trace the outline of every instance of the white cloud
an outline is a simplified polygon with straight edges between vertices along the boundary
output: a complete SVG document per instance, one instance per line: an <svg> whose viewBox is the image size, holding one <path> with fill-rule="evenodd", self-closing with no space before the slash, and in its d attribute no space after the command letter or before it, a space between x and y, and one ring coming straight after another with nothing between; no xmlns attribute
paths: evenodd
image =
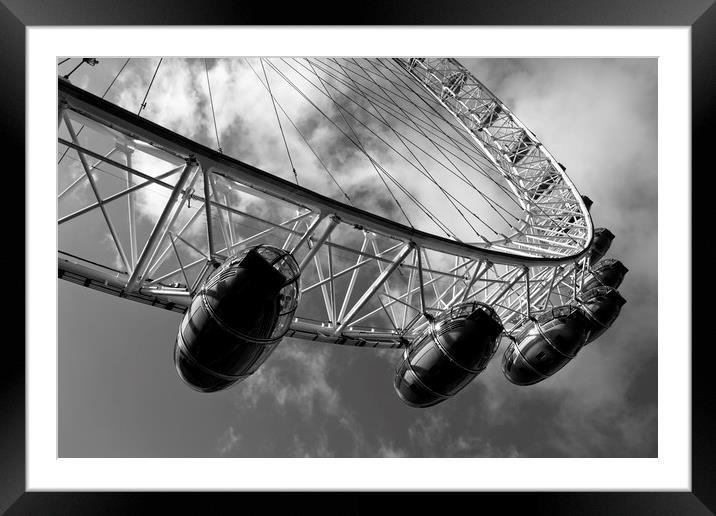
<svg viewBox="0 0 716 516"><path fill-rule="evenodd" d="M481 62L480 75L568 168L579 189L596 201L592 212L597 226L609 226L617 235L611 256L620 257L631 270L621 290L629 300L615 326L552 379L530 388L517 388L508 383L500 371L501 349L487 371L453 400L425 412L399 413L384 416L401 420L400 429L376 436L365 418L384 417L368 411L358 416L344 394L345 383L334 366L331 346L286 340L252 378L242 383L236 391L243 406L260 413L277 406L284 415L295 411L303 422L334 421L342 431L350 434L354 455L400 456L414 454L503 456L528 455L536 449L554 450L565 455L602 455L612 450L643 455L656 451L656 392L637 410L627 396L634 385L634 372L646 367L643 361L656 353L656 242L655 65L642 62L587 61L569 65L547 59L508 67ZM225 152L291 180L292 175L269 97L243 60L218 60L212 63L210 72L218 125ZM143 115L212 147L216 147L202 61L164 60ZM315 146L324 149L340 183L351 192L362 192L361 205L373 211L386 207L388 196L367 159L344 142L328 124L315 125L318 115L308 106L299 107L295 92L268 69L274 92ZM340 199L337 191L310 152L295 152L303 144L286 119L281 115L301 183ZM136 113L157 60L139 60L139 66L122 78L118 102ZM333 431L323 429L312 438L297 435L293 444L294 455L328 456L338 449ZM538 418L541 427L553 429L544 442L505 446L496 434L504 429L521 433L528 418ZM155 221L163 206L148 190L139 196L143 216ZM229 454L244 437L243 428L230 426L217 447ZM242 208L267 211L266 204L242 197L231 201ZM161 172L149 159L138 155L135 163L142 171ZM330 101L316 94L317 103L337 120L341 120ZM400 160L386 150L381 156L391 173ZM452 258L431 255L434 267L448 262ZM395 351L381 353L393 364L400 358ZM485 437L464 430L469 420ZM415 176L414 169L395 173L398 178ZM424 188L420 193L440 199L434 189ZM555 412L539 414L542 403ZM373 147L375 139L365 139Z"/></svg>
<svg viewBox="0 0 716 516"><path fill-rule="evenodd" d="M241 435L236 433L234 427L232 426L227 429L227 431L219 438L218 445L219 452L221 455L225 455L233 451L241 440Z"/></svg>
<svg viewBox="0 0 716 516"><path fill-rule="evenodd" d="M418 448L427 449L434 449L436 444L442 440L450 424L444 416L436 410L426 411L424 415L419 418L412 424L408 430L409 439L412 445Z"/></svg>
<svg viewBox="0 0 716 516"><path fill-rule="evenodd" d="M254 407L259 401L264 402L266 398L271 399L282 408L290 407L298 411L306 418L312 417L317 410L333 415L342 413L339 391L328 382L330 351L326 346L305 343L292 339L286 339L262 367L253 375L242 383L239 395L242 401Z"/></svg>
<svg viewBox="0 0 716 516"><path fill-rule="evenodd" d="M320 457L318 458L334 457L335 454L330 447L328 437L325 432L320 432L317 437L317 442L312 446L303 441L300 437L294 436L293 446L291 455L297 457Z"/></svg>
<svg viewBox="0 0 716 516"><path fill-rule="evenodd" d="M392 444L387 444L379 439L380 444L377 452L377 456L382 457L388 458L401 457L405 457L409 456L408 452L404 448L397 447Z"/></svg>

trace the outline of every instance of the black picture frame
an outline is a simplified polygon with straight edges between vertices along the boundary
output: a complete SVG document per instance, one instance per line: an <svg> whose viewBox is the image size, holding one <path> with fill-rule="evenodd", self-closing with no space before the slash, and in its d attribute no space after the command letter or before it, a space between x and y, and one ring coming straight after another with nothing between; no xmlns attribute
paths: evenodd
<svg viewBox="0 0 716 516"><path fill-rule="evenodd" d="M130 0L120 3L107 0L0 0L0 33L3 37L0 132L3 149L25 149L25 28L36 25L244 25L320 24L419 25L465 25L690 26L692 33L692 171L692 236L692 243L699 244L696 235L708 235L708 200L696 197L707 195L706 181L714 167L711 161L716 92L716 7L713 0L647 0L553 1L502 0L498 2L432 2L425 0L383 2L341 12L334 3L325 5L296 3L278 8L274 3L245 3L220 0L208 1ZM6 336L2 356L4 374L0 375L0 510L10 514L126 514L153 513L152 502L162 504L162 512L202 513L225 504L234 510L269 503L271 510L291 507L291 511L360 514L386 503L387 495L375 493L232 493L119 493L25 492L25 353L12 327L20 317L11 318L6 311ZM692 328L684 328L684 343L692 342L692 488L691 492L485 493L455 493L429 498L451 506L468 508L496 504L508 513L558 514L712 514L716 512L716 397L710 383L714 349L710 339L699 339L693 330L704 327L711 306L698 298L699 289L692 289L693 299L668 301L692 303ZM6 306L24 310L25 277L33 272L24 266L24 275L8 274L4 298ZM22 200L33 193L25 190L23 152L3 152L11 161L5 170L14 192L23 191ZM712 255L705 247L692 246L692 271L705 271ZM424 492L400 497L401 512L426 507ZM12 223L5 233L18 249L24 249L24 226ZM9 270L11 262L3 257L3 265ZM13 258L13 270L17 271L17 258Z"/></svg>

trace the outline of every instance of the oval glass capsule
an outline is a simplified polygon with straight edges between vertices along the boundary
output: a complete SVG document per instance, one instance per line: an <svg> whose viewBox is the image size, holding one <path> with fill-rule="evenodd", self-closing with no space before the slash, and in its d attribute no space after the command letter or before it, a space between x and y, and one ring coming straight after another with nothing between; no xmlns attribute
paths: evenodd
<svg viewBox="0 0 716 516"><path fill-rule="evenodd" d="M595 265L591 269L581 288L582 292L587 292L592 289L597 287L604 286L611 287L616 289L620 286L628 270L621 261L610 258L601 260Z"/></svg>
<svg viewBox="0 0 716 516"><path fill-rule="evenodd" d="M298 303L299 275L296 260L287 251L267 246L258 246L243 250L236 256L227 260L206 282L194 298L182 321L176 340L174 356L177 373L190 387L203 392L212 392L226 388L253 374L274 350L287 330Z"/></svg>
<svg viewBox="0 0 716 516"><path fill-rule="evenodd" d="M551 376L567 364L585 344L589 335L590 325L588 320L577 307L566 305L548 311L526 325L515 341L509 345L503 356L502 367L504 375L513 383L519 385L533 385Z"/></svg>
<svg viewBox="0 0 716 516"><path fill-rule="evenodd" d="M596 228L594 231L594 235L589 254L590 264L595 264L605 256L611 245L615 237L611 231L605 228Z"/></svg>
<svg viewBox="0 0 716 516"><path fill-rule="evenodd" d="M468 384L485 368L496 351L503 329L501 321L492 308L483 303L471 302L460 304L443 312L429 324L425 331L408 346L397 369L394 384L397 394L406 404L417 407L425 407L434 405L454 395Z"/></svg>
<svg viewBox="0 0 716 516"><path fill-rule="evenodd" d="M610 287L598 287L590 290L579 296L577 302L579 307L588 319L590 323L590 334L587 341L588 343L594 341L606 331L612 325L619 315L622 307L627 301L620 295L618 291Z"/></svg>

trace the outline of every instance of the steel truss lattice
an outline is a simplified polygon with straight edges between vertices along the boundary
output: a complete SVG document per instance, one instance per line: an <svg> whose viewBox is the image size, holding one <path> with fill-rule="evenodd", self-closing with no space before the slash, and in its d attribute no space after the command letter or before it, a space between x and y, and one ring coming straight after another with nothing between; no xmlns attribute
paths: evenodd
<svg viewBox="0 0 716 516"><path fill-rule="evenodd" d="M75 175L58 197L60 203L72 197L79 184L89 185L90 197L71 203L72 208L59 211L58 277L118 296L182 312L215 266L244 246L265 243L292 250L302 269L301 303L287 336L345 345L394 348L403 347L428 325L428 317L466 300L482 301L494 306L508 333L533 315L568 301L578 292L589 265L584 257L592 239L592 224L585 204L567 175L536 137L486 88L455 60L431 58L393 59L392 64L414 88L420 89L460 125L468 139L488 158L522 208L522 218L515 230L498 238L471 243L417 229L329 198L192 141L59 79L59 151L70 149ZM98 243L79 239L76 228L63 240L63 229L75 224L101 227L105 235L104 252L97 251ZM141 194L150 190L164 203L140 210ZM122 188L107 189L100 177L107 174L123 181ZM308 65L328 67L328 63L308 61ZM136 163L153 163L143 170Z"/></svg>

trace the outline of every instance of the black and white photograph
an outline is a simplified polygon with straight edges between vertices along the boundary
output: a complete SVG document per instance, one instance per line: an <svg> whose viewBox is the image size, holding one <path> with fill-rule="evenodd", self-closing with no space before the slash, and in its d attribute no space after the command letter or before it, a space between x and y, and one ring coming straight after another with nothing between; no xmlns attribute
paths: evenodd
<svg viewBox="0 0 716 516"><path fill-rule="evenodd" d="M657 135L658 61L655 57L594 58L356 57L113 57L63 56L57 58L57 263L58 457L333 458L658 458L658 239Z"/></svg>
<svg viewBox="0 0 716 516"><path fill-rule="evenodd" d="M2 118L6 169L25 194L24 227L7 204L6 300L25 309L25 346L7 345L3 357L0 511L9 514L144 514L156 511L199 514L256 506L296 512L361 514L389 508L393 499L401 511L497 504L505 510L552 516L618 514L711 514L713 507L714 424L709 342L693 331L709 322L707 288L691 287L707 256L709 201L703 201L714 120L714 0L548 3L362 5L347 18L334 10L218 2L79 3L1 0L0 22L5 43Z"/></svg>

